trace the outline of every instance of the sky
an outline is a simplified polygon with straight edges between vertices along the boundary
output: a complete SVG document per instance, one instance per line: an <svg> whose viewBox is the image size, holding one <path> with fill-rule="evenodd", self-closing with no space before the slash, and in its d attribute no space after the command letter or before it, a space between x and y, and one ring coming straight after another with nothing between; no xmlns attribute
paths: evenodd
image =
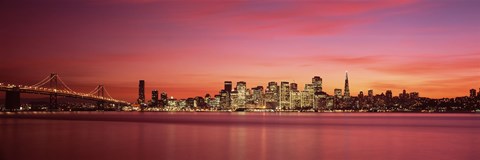
<svg viewBox="0 0 480 160"><path fill-rule="evenodd" d="M148 99L153 88L176 98L203 96L207 93L216 94L222 89L224 81L246 81L249 88L261 85L266 86L269 81L286 81L298 83L302 91L305 83L310 83L313 76L321 76L323 80L323 90L332 95L335 88L343 89L346 70L349 75L350 89L353 96L373 88L375 95L391 89L395 95L403 90L420 92L420 96L435 98L466 96L471 88L480 88L480 9L480 1L468 0L320 0L314 1L290 0L89 0L6 0L0 2L0 82L27 85L34 84L55 72L75 91L88 92L103 83L114 98L133 101L138 97L138 80L145 79Z"/></svg>

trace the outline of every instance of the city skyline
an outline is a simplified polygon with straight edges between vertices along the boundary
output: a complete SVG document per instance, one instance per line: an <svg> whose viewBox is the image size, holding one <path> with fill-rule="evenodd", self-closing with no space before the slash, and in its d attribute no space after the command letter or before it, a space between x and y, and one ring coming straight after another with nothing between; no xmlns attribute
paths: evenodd
<svg viewBox="0 0 480 160"><path fill-rule="evenodd" d="M313 74L324 78L324 90L332 94L335 88L343 88L343 72L348 69L350 76L350 91L352 95L371 89L378 91L392 90L396 95L404 89L419 92L426 97L436 98L465 96L472 87L478 89L480 49L476 43L480 40L480 14L476 7L480 2L472 1L384 0L371 0L359 2L305 1L272 1L264 2L242 1L192 1L170 2L159 0L136 1L132 0L110 1L83 0L73 1L48 0L41 2L29 0L2 2L1 17L5 25L0 26L1 41L0 48L4 62L0 69L2 83L33 84L44 77L44 73L60 73L70 85L76 86L72 90L88 92L92 86L107 83L113 97L134 102L137 97L137 80L144 79L147 83L146 92L156 89L179 98L216 93L225 80L248 82L249 86L265 85L271 81L295 81L300 87L307 83Z"/></svg>
<svg viewBox="0 0 480 160"><path fill-rule="evenodd" d="M129 102L113 98L107 90L104 84L100 84L88 93L72 90L57 73L53 73L33 85L0 83L0 90L6 92L4 110L33 110L90 111L94 110L107 111L120 110L129 111L133 110L146 111L251 111L284 111L289 112L293 111L304 112L478 112L478 104L480 97L480 90L470 89L466 96L461 96L453 98L444 98L438 99L421 96L419 92L408 92L404 89L397 96L390 90L376 94L371 88L365 93L361 90L356 97L350 93L350 86L349 73L345 72L344 88L335 88L332 95L324 90L323 78L319 76L313 76L310 83L305 84L303 90L299 89L298 83L285 81L278 82L270 81L266 86L260 85L248 88L246 81L238 81L235 86L233 81L224 81L224 88L215 94L205 93L205 96L199 95L186 98L176 98L166 92L160 92L156 89L151 90L151 100L147 99L145 80L138 80L138 97L136 102ZM37 94L49 97L49 103L27 102L22 103L20 94ZM59 103L58 97L82 99L92 101L96 103Z"/></svg>
<svg viewBox="0 0 480 160"><path fill-rule="evenodd" d="M348 70L345 73L345 79L344 88L334 88L331 92L329 91L323 90L323 79L319 76L314 76L312 79L312 83L305 83L303 89L297 86L303 86L293 81L293 82L282 80L284 81L272 81L266 82L266 85L253 85L248 88L248 82L244 81L223 81L224 87L219 89L219 92L212 92L214 93L205 92L202 96L202 94L185 97L177 97L173 95L169 95L166 99L174 99L178 100L182 99L184 100L189 98L200 97L205 95L209 95L213 97L221 95L223 91L230 92L236 91L236 92L240 91L237 88L239 84L243 84L242 89L250 94L254 94L256 89L260 88L261 89L260 93L267 93L262 89L266 89L272 84L273 84L280 88L276 92L280 93L282 89L282 84L286 83L289 88L294 90L301 91L305 91L309 87L314 87L315 92L324 92L328 96L343 98L357 97L364 94L368 94L365 96L377 96L381 95L393 97L398 97L406 93L406 89L401 89L403 90L397 92L390 89L387 89L383 91L375 92L374 95L374 90L370 88L366 90L361 90L356 94L351 95L348 74ZM424 96L419 96L419 91L411 90L408 92L416 94L416 96L421 97L432 99L454 98L463 97L477 97L477 95L480 95L480 88L471 88L463 95L455 97L447 97L435 98ZM145 80L139 80L138 97L136 103L140 104L143 103L147 103L148 97L146 96L145 85ZM152 102L158 101L159 89L152 89L151 92ZM319 81L318 89L316 89L315 85L315 81ZM161 91L162 94L169 94L165 91ZM234 86L235 82L237 83L237 86ZM277 83L280 82L280 85Z"/></svg>
<svg viewBox="0 0 480 160"><path fill-rule="evenodd" d="M313 76L311 83L305 84L303 89L299 88L297 83L285 81L271 81L265 86L261 85L248 88L247 81L237 81L236 86L234 81L224 81L224 87L218 92L214 94L206 93L205 96L199 95L186 98L176 98L173 96L168 97L168 93L162 92L161 97L158 96L158 90L152 90L152 95L149 101L145 96L145 80L139 80L138 98L136 103L132 104L137 110L146 111L226 111L271 112L275 111L284 112L385 112L477 112L478 102L480 95L480 90L470 89L466 95L453 98L445 98L437 99L426 97L422 97L419 92L402 90L397 96L391 89L380 93L368 88L367 92L360 91L357 96L350 94L350 81L348 76L348 72L345 72L344 88L335 88L332 95L323 89L323 79L319 76Z"/></svg>

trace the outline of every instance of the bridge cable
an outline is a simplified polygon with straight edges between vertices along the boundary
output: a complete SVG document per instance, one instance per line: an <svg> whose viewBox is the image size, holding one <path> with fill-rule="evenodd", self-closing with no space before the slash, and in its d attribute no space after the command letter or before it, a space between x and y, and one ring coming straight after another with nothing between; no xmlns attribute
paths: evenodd
<svg viewBox="0 0 480 160"><path fill-rule="evenodd" d="M48 79L52 77L48 76L47 77L37 83L33 85L30 86L37 86Z"/></svg>
<svg viewBox="0 0 480 160"><path fill-rule="evenodd" d="M57 78L66 89L71 92L74 92L77 93L74 91L66 85L62 79L58 76L57 77Z"/></svg>
<svg viewBox="0 0 480 160"><path fill-rule="evenodd" d="M48 77L41 81L36 84L32 85L32 87L38 87L42 86L47 83L51 81L55 76L49 77L51 76ZM46 80L47 79L49 80Z"/></svg>
<svg viewBox="0 0 480 160"><path fill-rule="evenodd" d="M105 92L108 97L108 98L113 99L114 99L109 93L105 87L103 87L103 88Z"/></svg>
<svg viewBox="0 0 480 160"><path fill-rule="evenodd" d="M88 94L93 95L98 92L98 91L100 88L100 86L96 86L96 88L92 91L86 94Z"/></svg>

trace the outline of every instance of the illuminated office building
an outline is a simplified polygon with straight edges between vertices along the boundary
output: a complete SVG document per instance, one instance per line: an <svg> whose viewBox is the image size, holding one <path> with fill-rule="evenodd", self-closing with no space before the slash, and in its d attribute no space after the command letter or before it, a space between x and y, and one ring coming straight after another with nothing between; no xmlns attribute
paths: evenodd
<svg viewBox="0 0 480 160"><path fill-rule="evenodd" d="M322 92L322 78L319 76L314 76L312 79L312 84L314 89L314 93L318 93Z"/></svg>
<svg viewBox="0 0 480 160"><path fill-rule="evenodd" d="M305 84L305 87L303 91L302 92L302 107L313 107L314 96L314 92L315 92L313 84Z"/></svg>
<svg viewBox="0 0 480 160"><path fill-rule="evenodd" d="M153 90L152 93L152 98L151 103L152 103L151 105L155 107L157 107L159 103L159 97L158 90Z"/></svg>
<svg viewBox="0 0 480 160"><path fill-rule="evenodd" d="M337 98L342 98L342 89L340 89L336 88L335 90L334 88L334 96Z"/></svg>
<svg viewBox="0 0 480 160"><path fill-rule="evenodd" d="M302 106L302 92L301 92L297 90L291 90L290 93L290 105L289 109L294 109L301 108Z"/></svg>
<svg viewBox="0 0 480 160"><path fill-rule="evenodd" d="M166 92L162 92L160 96L160 101L161 105L165 107L166 106L168 105L168 97Z"/></svg>
<svg viewBox="0 0 480 160"><path fill-rule="evenodd" d="M177 107L178 103L177 105L177 100L173 97L172 97L167 100L168 106L169 107Z"/></svg>
<svg viewBox="0 0 480 160"><path fill-rule="evenodd" d="M258 86L254 88L252 88L252 93L253 91L251 98L252 103L254 104L256 108L260 108L264 106L265 106L264 95L263 90L263 86Z"/></svg>
<svg viewBox="0 0 480 160"><path fill-rule="evenodd" d="M242 81L238 82L237 83L236 90L238 94L238 96L236 100L236 106L240 108L244 108L245 106L247 94L246 82Z"/></svg>
<svg viewBox="0 0 480 160"><path fill-rule="evenodd" d="M139 80L139 95L137 100L138 104L145 104L145 81L143 80Z"/></svg>
<svg viewBox="0 0 480 160"><path fill-rule="evenodd" d="M270 109L276 109L279 105L278 106L279 100L279 87L277 83L278 82L269 82L267 87L265 91L265 99L266 107Z"/></svg>
<svg viewBox="0 0 480 160"><path fill-rule="evenodd" d="M232 81L225 81L224 84L224 90L228 93L232 91Z"/></svg>
<svg viewBox="0 0 480 160"><path fill-rule="evenodd" d="M230 106L230 93L224 90L221 90L220 93L220 108L223 109L228 109Z"/></svg>
<svg viewBox="0 0 480 160"><path fill-rule="evenodd" d="M283 81L282 80L280 87L279 98L280 96L280 104L279 108L282 109L286 109L290 108L290 87L289 82Z"/></svg>
<svg viewBox="0 0 480 160"><path fill-rule="evenodd" d="M296 83L290 83L290 90L293 91L298 91L298 84Z"/></svg>
<svg viewBox="0 0 480 160"><path fill-rule="evenodd" d="M237 90L233 90L235 91L231 91L230 96L230 101L231 103L229 107L227 108L234 110L235 110L240 107L240 103L238 97L239 99L239 95Z"/></svg>

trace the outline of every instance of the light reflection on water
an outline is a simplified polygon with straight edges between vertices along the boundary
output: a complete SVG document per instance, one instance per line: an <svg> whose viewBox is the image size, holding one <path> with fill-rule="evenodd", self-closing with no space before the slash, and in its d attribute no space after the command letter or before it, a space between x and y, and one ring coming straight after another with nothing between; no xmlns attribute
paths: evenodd
<svg viewBox="0 0 480 160"><path fill-rule="evenodd" d="M151 113L91 112L67 113L10 114L0 113L0 159L414 159L478 159L476 150L480 143L478 136L480 132L480 114L444 114L360 113L253 113Z"/></svg>

